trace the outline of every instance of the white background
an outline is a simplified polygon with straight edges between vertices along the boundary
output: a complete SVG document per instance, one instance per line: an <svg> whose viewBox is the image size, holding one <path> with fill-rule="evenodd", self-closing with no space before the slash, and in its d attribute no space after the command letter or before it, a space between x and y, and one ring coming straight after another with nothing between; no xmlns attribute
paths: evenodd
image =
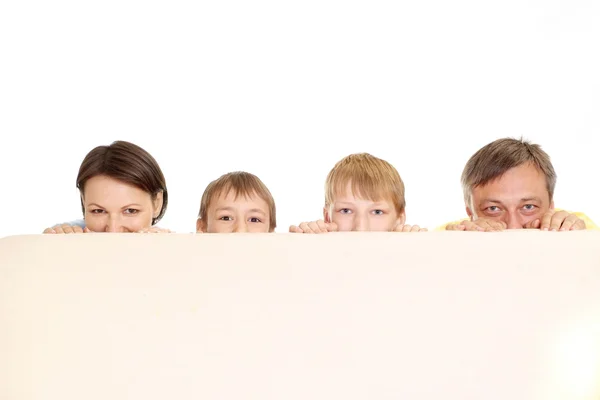
<svg viewBox="0 0 600 400"><path fill-rule="evenodd" d="M193 232L201 195L208 182L229 171L244 170L257 174L273 192L278 208L278 232L286 232L290 224L322 217L323 184L328 171L343 155L367 151L396 165L407 186L407 222L432 228L465 215L459 178L466 161L478 148L502 136L525 137L541 144L551 156L559 176L555 206L584 212L600 223L597 156L600 149L600 2L594 0L424 1L171 1L4 1L0 7L0 207L3 212L0 235L39 233L51 224L82 217L75 180L81 160L92 147L121 139L132 141L149 151L159 162L167 178L170 200L166 215L159 225L181 232Z"/></svg>

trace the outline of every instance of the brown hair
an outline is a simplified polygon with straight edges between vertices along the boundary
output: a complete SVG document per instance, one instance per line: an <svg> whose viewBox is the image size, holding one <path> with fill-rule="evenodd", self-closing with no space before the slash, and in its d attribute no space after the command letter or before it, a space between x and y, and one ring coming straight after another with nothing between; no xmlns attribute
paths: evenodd
<svg viewBox="0 0 600 400"><path fill-rule="evenodd" d="M271 193L263 182L256 176L250 173L241 171L237 171L225 174L210 183L206 188L202 196L200 208L198 217L202 220L206 221L208 208L213 200L220 195L225 195L233 190L236 199L241 195L247 198L256 195L265 201L269 208L269 219L270 221L269 230L272 231L276 228L276 209L274 200Z"/></svg>
<svg viewBox="0 0 600 400"><path fill-rule="evenodd" d="M402 213L406 208L404 184L397 170L388 162L367 153L356 153L348 156L337 162L326 178L325 189L325 207L334 204L336 194L343 193L347 186L350 182L353 195L375 201L386 199L392 200L397 212Z"/></svg>
<svg viewBox="0 0 600 400"><path fill-rule="evenodd" d="M523 139L503 138L490 143L479 150L469 159L463 171L461 179L465 201L468 205L471 200L471 195L474 188L485 185L491 181L500 177L509 170L527 163L534 165L546 178L546 184L550 199L552 202L557 177L548 154L539 146Z"/></svg>
<svg viewBox="0 0 600 400"><path fill-rule="evenodd" d="M168 202L168 193L164 176L157 162L147 151L132 143L124 141L116 141L108 146L99 146L90 151L83 160L77 176L76 185L82 195L87 181L96 176L103 175L134 186L150 194L154 202L158 193L163 192L163 201L161 210L158 216L152 220L152 225L158 222L165 214ZM85 215L85 209L82 198L82 210Z"/></svg>

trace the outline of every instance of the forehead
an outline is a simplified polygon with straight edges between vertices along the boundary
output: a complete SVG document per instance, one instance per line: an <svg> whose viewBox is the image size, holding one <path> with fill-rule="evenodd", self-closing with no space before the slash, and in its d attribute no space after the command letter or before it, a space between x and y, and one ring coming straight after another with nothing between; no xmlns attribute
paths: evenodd
<svg viewBox="0 0 600 400"><path fill-rule="evenodd" d="M544 174L531 164L526 164L511 169L498 178L491 181L486 184L473 189L473 196L475 201L484 200L489 198L510 200L519 199L527 197L539 197L543 199L549 197Z"/></svg>
<svg viewBox="0 0 600 400"><path fill-rule="evenodd" d="M83 194L84 199L88 202L94 202L98 201L105 202L120 203L150 201L152 197L143 190L124 182L102 175L90 178L85 184Z"/></svg>
<svg viewBox="0 0 600 400"><path fill-rule="evenodd" d="M262 210L268 214L269 207L266 201L255 193L246 195L242 193L236 194L235 190L228 190L226 193L222 193L215 197L211 203L209 208L214 210L215 209L225 207L230 207L244 210L249 209L257 208Z"/></svg>
<svg viewBox="0 0 600 400"><path fill-rule="evenodd" d="M352 184L351 182L348 182L344 189L338 191L334 193L334 203L351 203L359 205L376 204L385 204L390 206L394 206L392 200L388 198L387 199L381 196L370 196L366 193L362 193L362 194L357 191L353 191Z"/></svg>

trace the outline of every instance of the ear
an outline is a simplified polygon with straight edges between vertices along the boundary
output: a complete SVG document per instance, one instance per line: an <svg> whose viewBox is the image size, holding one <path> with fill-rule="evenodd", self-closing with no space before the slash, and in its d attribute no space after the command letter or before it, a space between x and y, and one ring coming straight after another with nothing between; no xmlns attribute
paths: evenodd
<svg viewBox="0 0 600 400"><path fill-rule="evenodd" d="M473 221L474 219L474 214L471 209L471 208L467 206L466 208L466 212L470 220Z"/></svg>
<svg viewBox="0 0 600 400"><path fill-rule="evenodd" d="M157 218L160 214L161 208L162 210L163 200L163 191L160 191L156 196L154 203L153 218Z"/></svg>
<svg viewBox="0 0 600 400"><path fill-rule="evenodd" d="M328 223L332 222L331 220L331 216L329 211L329 207L325 206L323 208L323 218L326 223Z"/></svg>
<svg viewBox="0 0 600 400"><path fill-rule="evenodd" d="M399 217L397 219L397 225L404 225L406 220L406 212L404 209L399 215Z"/></svg>
<svg viewBox="0 0 600 400"><path fill-rule="evenodd" d="M205 232L206 225L204 221L199 217L198 218L196 224L196 231L197 233L201 233Z"/></svg>

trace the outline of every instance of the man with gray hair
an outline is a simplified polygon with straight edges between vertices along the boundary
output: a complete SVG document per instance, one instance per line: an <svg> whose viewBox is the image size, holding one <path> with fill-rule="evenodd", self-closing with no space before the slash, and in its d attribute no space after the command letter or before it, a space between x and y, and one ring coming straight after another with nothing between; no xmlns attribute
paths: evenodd
<svg viewBox="0 0 600 400"><path fill-rule="evenodd" d="M540 146L521 139L501 138L479 149L467 162L462 175L462 184L466 208L469 219L445 225L445 230L480 231L500 231L506 229L535 229L555 231L583 230L597 228L591 220L583 214L554 209L553 197L556 181L556 174L548 155Z"/></svg>

